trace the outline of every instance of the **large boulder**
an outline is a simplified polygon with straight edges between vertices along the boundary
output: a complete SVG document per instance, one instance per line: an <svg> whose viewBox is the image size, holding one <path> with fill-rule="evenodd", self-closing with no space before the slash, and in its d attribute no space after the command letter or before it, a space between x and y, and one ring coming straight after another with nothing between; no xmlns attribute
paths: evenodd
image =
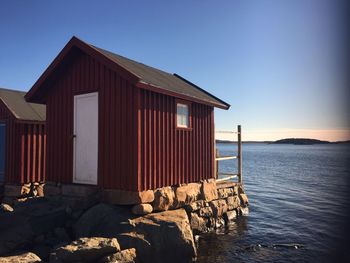
<svg viewBox="0 0 350 263"><path fill-rule="evenodd" d="M126 249L135 248L137 252L138 261L141 262L152 262L152 259L156 256L153 253L152 248L152 244L146 238L145 234L134 232L130 232L128 233L124 233L117 235L117 238L120 245L122 249Z"/></svg>
<svg viewBox="0 0 350 263"><path fill-rule="evenodd" d="M165 187L154 190L154 194L153 209L156 211L165 211L173 207L175 198L175 195L173 189L170 187Z"/></svg>
<svg viewBox="0 0 350 263"><path fill-rule="evenodd" d="M129 209L122 207L118 206L114 206L101 203L94 206L85 212L74 225L74 231L76 238L83 237L91 237L95 236L108 237L114 237L119 234L132 231L133 227L129 222L129 219L135 217L135 216L131 214Z"/></svg>
<svg viewBox="0 0 350 263"><path fill-rule="evenodd" d="M29 252L26 253L12 256L4 257L0 257L0 262L3 263L32 263L41 262L41 260L36 254Z"/></svg>
<svg viewBox="0 0 350 263"><path fill-rule="evenodd" d="M136 250L133 248L129 248L131 249L126 249L111 255L107 256L101 260L100 259L100 263L132 263L136 262Z"/></svg>
<svg viewBox="0 0 350 263"><path fill-rule="evenodd" d="M215 181L210 182L205 181L202 183L201 192L203 201L204 200L207 202L217 199L218 199L218 194L217 190L216 183Z"/></svg>
<svg viewBox="0 0 350 263"><path fill-rule="evenodd" d="M175 202L175 206L178 207L182 207L186 205L188 205L195 201L199 198L201 193L200 188L201 190L201 184L195 183L188 183L190 184L180 186L176 188L175 193L175 198L176 196Z"/></svg>
<svg viewBox="0 0 350 263"><path fill-rule="evenodd" d="M8 213L0 213L0 255L7 253L25 246L31 245L33 241L37 236L50 231L58 227L64 226L66 219L66 209L55 202L50 202L44 199L36 198L36 200L25 202L16 206L14 212Z"/></svg>
<svg viewBox="0 0 350 263"><path fill-rule="evenodd" d="M146 237L150 242L152 246L152 258L144 262L184 262L191 261L196 255L196 249L190 224L186 213L184 209L178 209L176 210L172 210L151 214L131 220L131 223L135 225L138 233L144 233Z"/></svg>
<svg viewBox="0 0 350 263"><path fill-rule="evenodd" d="M91 208L83 214L74 226L75 234L79 237L91 237L95 236L117 238L122 249L136 248L137 253L137 257L140 262L183 262L191 259L196 256L196 251L191 228L187 215L184 209L170 210L158 213L154 213L139 217L135 217L129 210L131 209L103 204L99 204Z"/></svg>
<svg viewBox="0 0 350 263"><path fill-rule="evenodd" d="M78 239L67 245L58 248L53 251L50 257L50 262L95 262L104 257L118 252L120 251L120 247L118 241L114 238L111 239L107 238L95 237L93 238L82 238Z"/></svg>

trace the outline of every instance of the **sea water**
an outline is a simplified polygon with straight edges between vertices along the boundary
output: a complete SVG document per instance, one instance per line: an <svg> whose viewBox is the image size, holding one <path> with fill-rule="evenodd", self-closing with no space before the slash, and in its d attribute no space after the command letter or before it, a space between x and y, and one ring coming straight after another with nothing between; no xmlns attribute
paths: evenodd
<svg viewBox="0 0 350 263"><path fill-rule="evenodd" d="M349 226L350 222L349 210L350 204L350 145L341 144L313 145L285 145L254 143L245 143L243 147L243 177L244 187L250 202L250 214L245 217L241 217L228 227L219 231L199 236L198 241L198 262L350 262ZM220 172L235 172L237 168L235 159L220 162ZM221 155L236 154L236 144L217 144Z"/></svg>

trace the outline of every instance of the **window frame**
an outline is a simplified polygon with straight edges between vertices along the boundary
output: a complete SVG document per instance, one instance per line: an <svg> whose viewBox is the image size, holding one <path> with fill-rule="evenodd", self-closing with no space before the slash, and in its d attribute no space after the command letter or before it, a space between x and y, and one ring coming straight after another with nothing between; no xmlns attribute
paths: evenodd
<svg viewBox="0 0 350 263"><path fill-rule="evenodd" d="M175 125L176 129L187 130L192 130L192 106L191 102L179 99L176 99L175 104L175 110L176 114L175 119ZM188 109L188 127L184 126L179 126L178 123L178 104L180 104L187 105Z"/></svg>

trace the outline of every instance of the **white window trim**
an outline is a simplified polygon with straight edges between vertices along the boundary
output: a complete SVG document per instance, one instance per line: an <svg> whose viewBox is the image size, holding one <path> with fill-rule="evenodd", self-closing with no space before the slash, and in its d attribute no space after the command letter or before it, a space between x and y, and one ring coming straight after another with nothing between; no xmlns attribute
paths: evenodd
<svg viewBox="0 0 350 263"><path fill-rule="evenodd" d="M176 104L177 115L176 118L177 127L182 128L189 128L190 126L190 109L189 105L184 103L178 102ZM179 108L184 109L186 109L186 111L181 112L181 116L179 113ZM180 120L180 124L179 121L179 117L184 118L186 119L183 121ZM185 122L188 124L183 124L181 123ZM186 112L187 114L184 113Z"/></svg>

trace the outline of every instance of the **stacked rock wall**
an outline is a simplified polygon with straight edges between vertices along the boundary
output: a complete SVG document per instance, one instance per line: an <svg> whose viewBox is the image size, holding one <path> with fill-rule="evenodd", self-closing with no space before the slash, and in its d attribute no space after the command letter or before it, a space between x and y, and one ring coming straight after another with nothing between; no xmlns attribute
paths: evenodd
<svg viewBox="0 0 350 263"><path fill-rule="evenodd" d="M152 202L137 204L132 207L133 214L143 215L148 213L185 208L190 221L193 232L196 233L206 232L210 230L215 229L228 224L239 215L244 215L248 214L248 199L241 184L237 183L229 182L218 183L214 180L207 180L200 183L193 183L171 187L165 187L154 190L154 198Z"/></svg>

